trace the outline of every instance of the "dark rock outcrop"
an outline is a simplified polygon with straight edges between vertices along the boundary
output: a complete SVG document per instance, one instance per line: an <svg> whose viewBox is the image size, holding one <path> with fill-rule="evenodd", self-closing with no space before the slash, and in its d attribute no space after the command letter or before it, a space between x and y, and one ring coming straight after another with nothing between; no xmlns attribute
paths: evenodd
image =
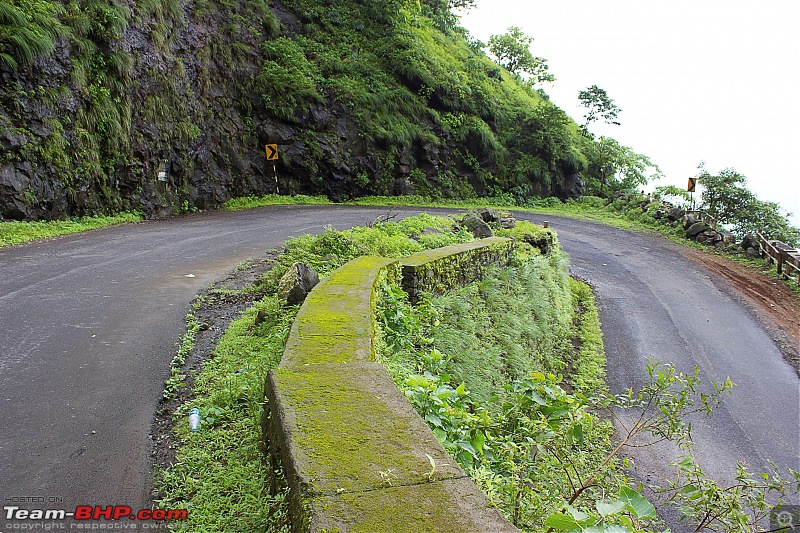
<svg viewBox="0 0 800 533"><path fill-rule="evenodd" d="M681 218L687 214L682 208L678 207L673 207L668 210L666 214L666 218L671 222L682 219Z"/></svg>
<svg viewBox="0 0 800 533"><path fill-rule="evenodd" d="M542 255L547 255L552 248L554 243L553 234L549 232L544 232L539 237L535 237L529 234L525 234L523 237L523 241L532 246L539 249Z"/></svg>
<svg viewBox="0 0 800 533"><path fill-rule="evenodd" d="M461 223L466 228L477 238L487 238L493 236L492 228L481 218L475 214L469 213L462 218Z"/></svg>
<svg viewBox="0 0 800 533"><path fill-rule="evenodd" d="M281 279L278 286L278 296L286 301L290 305L297 305L302 303L310 292L319 282L319 276L312 268L301 262L295 262L287 271Z"/></svg>
<svg viewBox="0 0 800 533"><path fill-rule="evenodd" d="M686 230L686 238L694 238L701 233L709 229L709 228L705 223L701 222L696 222L689 226Z"/></svg>
<svg viewBox="0 0 800 533"><path fill-rule="evenodd" d="M569 199L575 199L584 195L585 191L585 181L576 173L565 176L561 184L557 187L555 196L557 196L560 200L565 201Z"/></svg>
<svg viewBox="0 0 800 533"><path fill-rule="evenodd" d="M317 17L333 16L333 8L322 13L294 12L294 4L280 2L178 3L168 10L125 0L111 0L104 5L105 20L93 20L80 1L73 7L92 22L54 41L52 53L39 54L27 68L13 68L0 60L0 219L34 220L140 209L148 218L217 207L233 197L274 193L324 195L335 201L360 196L422 194L438 197L475 197L520 186L531 195L576 198L584 193L577 139L566 125L558 128L571 145L545 150L531 134L541 126L532 116L516 117L528 121L517 131L492 108L506 106L505 100L465 112L463 98L442 88L451 84L423 81L394 64L406 56L375 58L388 83L363 90L382 102L374 109L361 109L336 82L363 83L359 78L320 73L316 55L326 55L328 47L340 54L340 43L319 41L311 54L296 41L312 41L325 29ZM356 2L347 20L389 39L397 30L389 7ZM480 82L509 83L472 70L464 65L464 73ZM266 144L278 145L278 160L266 160ZM458 135L441 117L458 115ZM536 170L516 178L517 162ZM352 43L352 56L367 55L361 44ZM307 60L309 75L298 74ZM279 85L280 75L289 80L287 87ZM454 57L452 66L460 69L460 59Z"/></svg>

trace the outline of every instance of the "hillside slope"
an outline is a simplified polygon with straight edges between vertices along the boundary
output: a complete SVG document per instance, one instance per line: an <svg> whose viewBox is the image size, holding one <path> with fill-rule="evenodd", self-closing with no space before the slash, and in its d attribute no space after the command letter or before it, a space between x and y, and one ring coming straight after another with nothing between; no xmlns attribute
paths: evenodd
<svg viewBox="0 0 800 533"><path fill-rule="evenodd" d="M581 193L580 173L587 165L575 123L536 91L524 85L471 46L449 17L436 16L437 0L326 0L245 1L113 0L0 0L0 217L7 219L45 219L139 208L150 216L214 207L235 196L276 192L273 164L265 159L264 144L278 144L277 185L281 193L325 194L335 200L368 194L392 195L413 192L435 196L462 197L503 194L573 197Z"/></svg>

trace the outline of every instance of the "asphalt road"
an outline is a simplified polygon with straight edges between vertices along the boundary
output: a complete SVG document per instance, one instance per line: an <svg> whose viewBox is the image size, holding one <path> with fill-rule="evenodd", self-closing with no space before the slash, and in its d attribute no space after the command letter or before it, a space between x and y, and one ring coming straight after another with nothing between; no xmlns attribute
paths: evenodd
<svg viewBox="0 0 800 533"><path fill-rule="evenodd" d="M636 389L643 383L648 359L675 364L676 369L690 374L698 365L703 383L702 391L710 392L710 379L721 384L728 376L737 385L710 418L700 414L692 417L693 455L708 474L721 483L734 480L737 460L746 461L753 471L770 471L768 461L773 461L786 472L786 468L800 470L800 380L771 338L731 288L704 268L686 259L679 246L660 238L565 218L528 217L539 222L549 218L564 248L570 255L573 274L588 280L594 288L598 301L608 363L608 380L613 392L621 392L630 387ZM679 456L676 447L663 445L649 448L624 449L635 460L634 477L643 483L665 481L665 465Z"/></svg>
<svg viewBox="0 0 800 533"><path fill-rule="evenodd" d="M42 501L69 509L79 504L149 506L150 483L149 429L177 341L184 330L184 316L194 295L246 259L258 257L294 235L319 232L328 224L343 228L372 221L388 208L298 207L265 208L241 212L216 212L159 222L115 227L0 251L0 497L23 508L43 507ZM800 468L798 378L750 312L701 268L686 260L674 246L659 239L583 222L548 217L572 259L573 272L593 283L599 297L612 387L617 391L641 382L647 358L673 362L683 371L699 365L704 375L720 381L729 375L739 385L710 422L697 420L695 427L696 454L711 473L725 478L731 475L735 459L745 459L755 468L763 468L768 457L784 467ZM659 474L665 450L638 455L637 473L643 480ZM418 209L392 209L406 214Z"/></svg>

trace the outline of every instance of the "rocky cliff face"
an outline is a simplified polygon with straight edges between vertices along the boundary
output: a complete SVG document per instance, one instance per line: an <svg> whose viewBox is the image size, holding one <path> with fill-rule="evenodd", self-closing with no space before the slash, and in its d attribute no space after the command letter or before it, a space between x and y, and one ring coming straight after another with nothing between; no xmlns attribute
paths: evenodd
<svg viewBox="0 0 800 533"><path fill-rule="evenodd" d="M518 188L527 194L580 194L575 174L586 164L571 146L565 119L560 118L561 152L545 151L541 142L511 142L503 138L503 120L514 120L480 103L464 103L477 97L474 89L510 84L475 53L464 85L472 94L453 96L452 82L444 83L430 51L414 49L429 38L446 39L431 23L396 19L397 7L391 2L266 2L262 0L227 2L160 0L89 0L68 2L0 0L0 88L0 218L26 220L139 209L149 216L216 207L231 197L275 192L325 194L335 200L366 194L403 194L411 192L449 196L470 196ZM402 37L408 52L420 55L422 67L414 72L402 66L408 59L390 56ZM264 144L278 144L280 159L274 164L265 158ZM530 94L519 96L531 106L553 107ZM542 136L546 123L533 121L528 128ZM378 35L383 51L370 50L370 39ZM455 50L467 57L469 47L462 41Z"/></svg>

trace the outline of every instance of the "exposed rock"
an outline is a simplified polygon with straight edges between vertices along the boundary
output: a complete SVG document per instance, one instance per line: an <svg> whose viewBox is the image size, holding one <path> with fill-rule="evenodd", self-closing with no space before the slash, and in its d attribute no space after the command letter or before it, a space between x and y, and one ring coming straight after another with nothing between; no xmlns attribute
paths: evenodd
<svg viewBox="0 0 800 533"><path fill-rule="evenodd" d="M476 211L474 214L478 216L485 222L490 223L497 223L501 220L501 216L496 210L489 208L484 208Z"/></svg>
<svg viewBox="0 0 800 533"><path fill-rule="evenodd" d="M23 199L23 195L28 191L31 186L31 181L29 177L23 173L18 171L14 165L9 163L0 165L0 219L22 220L29 218L32 208Z"/></svg>
<svg viewBox="0 0 800 533"><path fill-rule="evenodd" d="M400 177L395 180L394 185L393 191L395 195L401 196L406 195L412 195L416 194L415 190L411 181L408 177Z"/></svg>
<svg viewBox="0 0 800 533"><path fill-rule="evenodd" d="M534 247L539 249L542 255L547 255L551 249L553 244L553 234L549 232L542 234L538 239L529 234L525 234L523 237L523 241L529 244Z"/></svg>
<svg viewBox="0 0 800 533"><path fill-rule="evenodd" d="M760 250L757 248L753 247L749 247L747 248L746 249L746 255L751 258L756 258L760 257Z"/></svg>
<svg viewBox="0 0 800 533"><path fill-rule="evenodd" d="M312 269L302 262L295 262L281 279L278 286L278 296L286 301L290 305L296 305L302 303L308 294L319 282L318 274Z"/></svg>
<svg viewBox="0 0 800 533"><path fill-rule="evenodd" d="M710 228L704 223L702 222L696 222L690 226L686 230L686 238L694 238L702 232L703 232Z"/></svg>
<svg viewBox="0 0 800 533"><path fill-rule="evenodd" d="M477 238L485 238L493 236L493 232L487 223L476 215L471 213L468 213L462 218L461 223L466 228Z"/></svg>
<svg viewBox="0 0 800 533"><path fill-rule="evenodd" d="M557 187L556 196L563 201L570 199L575 199L584 195L585 191L585 183L578 173L574 173L564 177L559 188Z"/></svg>
<svg viewBox="0 0 800 533"><path fill-rule="evenodd" d="M735 236L732 232L726 231L721 231L720 234L725 245L734 245L736 240Z"/></svg>
<svg viewBox="0 0 800 533"><path fill-rule="evenodd" d="M515 227L516 227L516 221L514 217L504 217L500 219L499 224L501 228L506 229L511 229Z"/></svg>
<svg viewBox="0 0 800 533"><path fill-rule="evenodd" d="M484 221L484 222L498 224L501 228L508 229L514 228L516 225L516 219L509 213L502 213L490 208L481 208L473 213Z"/></svg>
<svg viewBox="0 0 800 533"><path fill-rule="evenodd" d="M755 236L749 234L744 236L740 245L742 249L746 250L750 248L759 249L758 241Z"/></svg>
<svg viewBox="0 0 800 533"><path fill-rule="evenodd" d="M680 222L685 229L687 229L698 221L698 220L694 214L690 213L691 214L686 214L680 218Z"/></svg>
<svg viewBox="0 0 800 533"><path fill-rule="evenodd" d="M708 229L696 235L695 239L698 243L705 244L710 246L723 241L722 235L716 231L712 229Z"/></svg>
<svg viewBox="0 0 800 533"><path fill-rule="evenodd" d="M677 207L673 207L667 211L666 216L669 221L673 222L680 219L687 214L685 212L682 208Z"/></svg>

